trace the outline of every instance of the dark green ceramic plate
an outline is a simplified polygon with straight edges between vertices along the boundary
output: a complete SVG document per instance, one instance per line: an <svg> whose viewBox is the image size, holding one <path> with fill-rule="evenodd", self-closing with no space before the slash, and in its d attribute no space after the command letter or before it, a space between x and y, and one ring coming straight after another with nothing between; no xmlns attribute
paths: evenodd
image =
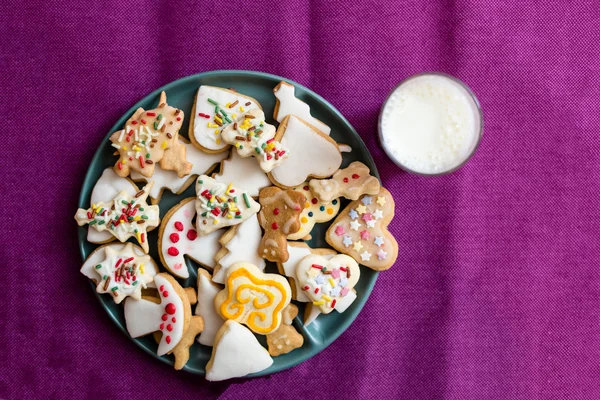
<svg viewBox="0 0 600 400"><path fill-rule="evenodd" d="M282 79L294 84L297 96L311 106L312 115L321 120L331 127L331 137L339 143L345 143L352 147L352 153L343 153L343 167L356 160L361 161L370 167L372 174L378 176L377 169L367 149L357 133L345 118L331 104L315 93L301 85L281 77L264 73L244 71L213 71L186 77L170 83L148 95L136 104L118 120L102 142L92 161L84 181L79 201L79 207L89 208L92 189L106 167L114 165L116 158L112 154L114 149L110 146L109 137L111 133L121 129L126 121L139 106L148 109L156 108L161 90L166 91L169 105L182 109L189 117L195 93L201 84L235 89L241 93L253 97L262 105L268 122L276 125L272 118L275 101L273 89ZM275 357L271 367L253 376L258 376L277 372L294 366L308 359L324 349L346 330L362 309L377 279L377 273L365 267L361 267L361 277L356 287L358 297L349 309L342 314L335 312L320 316L307 327L303 326L302 319L304 305L299 303L300 312L293 324L306 339L303 347L281 356ZM183 370L196 374L204 375L206 365L211 355L212 348L195 343L191 349L190 359ZM123 313L123 307L115 304L110 296L96 294L101 304L121 330L127 335ZM177 196L165 190L159 205L161 217L173 206L186 197L195 196L193 184L183 193ZM173 364L173 357L169 355L160 357L156 355L157 345L151 336L131 340L148 353L166 363ZM312 247L329 247L323 238L330 223L316 225L311 233L313 238L308 244ZM81 253L84 259L98 246L86 241L87 227L78 227L78 233ZM179 282L186 286L195 287L198 265L188 259L187 263L190 273L189 279ZM158 228L148 235L152 257L160 264L156 246ZM187 137L188 127L187 117L180 132ZM277 272L276 267L272 264L267 266L267 272ZM258 337L264 345L264 337ZM95 293L95 286L91 283Z"/></svg>

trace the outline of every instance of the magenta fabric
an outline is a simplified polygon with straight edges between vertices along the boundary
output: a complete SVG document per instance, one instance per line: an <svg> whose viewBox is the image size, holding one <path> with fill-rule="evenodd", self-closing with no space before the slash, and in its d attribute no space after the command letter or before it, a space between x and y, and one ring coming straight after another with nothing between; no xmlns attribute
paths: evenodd
<svg viewBox="0 0 600 400"><path fill-rule="evenodd" d="M2 276L0 332L0 399L156 398L171 399L600 399L600 287L599 283L600 113L600 9L595 1L355 1L249 1L237 6L230 2L139 1L9 0L0 3L2 127L1 166L2 219L0 249ZM356 128L374 156L384 184L395 196L397 211L391 228L400 245L398 264L381 275L361 315L333 345L298 367L260 379L208 385L201 377L175 371L142 352L110 322L78 269L81 263L73 218L83 178L97 146L118 117L148 92L185 75L216 69L250 69L282 75L310 87L336 106ZM422 71L441 71L457 76L472 88L481 102L485 120L485 133L478 152L464 168L448 176L429 178L405 174L386 158L376 139L377 112L389 91L403 78Z"/></svg>

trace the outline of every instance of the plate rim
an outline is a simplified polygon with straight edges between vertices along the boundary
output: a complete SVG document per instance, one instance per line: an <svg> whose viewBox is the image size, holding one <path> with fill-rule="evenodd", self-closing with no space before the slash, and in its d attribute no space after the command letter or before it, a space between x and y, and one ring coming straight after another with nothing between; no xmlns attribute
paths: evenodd
<svg viewBox="0 0 600 400"><path fill-rule="evenodd" d="M190 81L217 76L225 77L236 75L287 82L301 89L331 111L358 140L366 150L366 156L372 167L370 172L381 181L374 159L361 137L352 125L338 109L321 96L309 88L293 80L277 75L259 71L228 69L224 70L212 70L184 76L169 82L139 99L136 103L122 114L113 125L98 145L85 173L78 200L78 207L85 207L84 199L90 194L96 182L92 182L91 170L93 165L101 161L103 147L107 145L110 135L122 125L121 120L126 121L128 116L149 99L159 95L163 91L168 91L173 87ZM266 376L292 368L308 360L324 350L342 335L358 317L370 296L378 278L379 272L372 270L373 274L366 288L355 301L356 305L351 317L343 320L335 331L313 349L308 349L306 354L272 368L275 364L265 370L236 379L249 379L262 376ZM94 294L102 308L119 330L124 333L129 340L133 342L146 353L168 365L173 365L172 357L159 356L149 348L138 338L132 338L127 331L125 325L105 306L100 294L96 292L94 282L88 280ZM81 232L85 227L78 227L78 245L83 262L86 260L84 247L86 240L81 238ZM185 366L182 370L194 375L205 376L205 372ZM115 242L111 242L100 244L91 243L97 247ZM83 190L89 186L90 191ZM162 262L156 265L162 266Z"/></svg>

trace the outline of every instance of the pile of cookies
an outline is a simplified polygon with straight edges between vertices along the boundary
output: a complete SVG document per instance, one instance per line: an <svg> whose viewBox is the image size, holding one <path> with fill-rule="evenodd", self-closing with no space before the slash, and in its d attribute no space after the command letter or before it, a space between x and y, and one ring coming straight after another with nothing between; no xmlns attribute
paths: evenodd
<svg viewBox="0 0 600 400"><path fill-rule="evenodd" d="M174 354L176 370L184 367L195 342L214 348L206 369L206 379L215 381L248 375L269 368L275 357L303 346L304 338L291 323L299 311L293 301L306 304L303 325L310 325L319 315L345 311L358 296L354 288L360 278L362 266L378 271L390 268L397 258L397 244L387 227L394 215L394 199L362 162L353 162L341 170L342 151L352 151L329 137L331 128L311 115L307 104L295 97L295 87L283 81L273 89L277 102L273 117L279 127L267 123L259 102L234 90L201 85L197 93L189 126L189 141L179 135L185 112L168 105L164 91L156 109L139 109L109 138L117 159L114 167L105 170L92 191L90 208L76 211L75 219L80 226L88 226L87 241L102 245L92 252L80 270L97 284L97 292L110 296L118 304L123 303L127 330L132 338L153 334L158 344L157 355ZM196 196L182 200L160 219L160 200L164 189L179 194L195 183ZM331 248L310 248L306 243L315 224L334 220L324 237ZM186 257L199 264L197 287L182 287L178 280L190 277ZM161 263L149 256L148 230L158 228L157 249ZM277 264L278 273L266 273L267 260ZM256 335L266 335L267 350L261 345ZM208 175L220 163L219 172ZM141 190L133 181L144 183Z"/></svg>

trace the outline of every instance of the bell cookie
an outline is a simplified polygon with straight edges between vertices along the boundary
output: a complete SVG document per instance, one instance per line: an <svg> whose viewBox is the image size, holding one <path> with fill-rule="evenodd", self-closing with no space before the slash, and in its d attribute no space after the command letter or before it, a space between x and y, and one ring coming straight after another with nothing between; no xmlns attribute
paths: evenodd
<svg viewBox="0 0 600 400"><path fill-rule="evenodd" d="M206 235L214 231L224 227L234 226L241 223L259 211L260 205L245 191L233 186L232 182L228 184L218 182L212 178L202 174L197 180L196 185L197 198L195 203L197 216L196 221L197 231L199 235Z"/></svg>
<svg viewBox="0 0 600 400"><path fill-rule="evenodd" d="M236 151L242 158L253 157L258 161L261 170L268 173L275 167L281 164L289 156L289 150L282 147L274 138L276 130L274 126L265 122L263 110L255 109L238 116L233 123L224 128L221 133L222 140L227 143L234 145L232 151Z"/></svg>
<svg viewBox="0 0 600 400"><path fill-rule="evenodd" d="M307 200L304 205L300 218L301 227L298 232L288 235L288 240L293 240L306 239L310 234L315 224L329 221L335 218L340 208L340 203L338 199L334 199L326 203L320 201L313 193L307 181L306 182L293 189L296 191L305 195Z"/></svg>
<svg viewBox="0 0 600 400"><path fill-rule="evenodd" d="M332 201L340 196L352 200L357 200L361 195L366 194L374 195L380 192L380 181L375 177L370 175L370 170L366 165L358 161L354 161L346 168L338 170L331 179L318 180L316 179L311 180L309 184L312 191L320 201L327 203Z"/></svg>
<svg viewBox="0 0 600 400"><path fill-rule="evenodd" d="M167 105L166 92L161 92L158 108L146 111L142 108L138 108L125 124L124 129L113 133L109 139L119 153L119 158L114 167L116 174L122 177L128 176L131 171L136 171L149 178L153 175L156 163L160 162L161 167L166 170L175 170L178 176L182 177L190 173L192 165L186 161L185 147L179 145L178 138L184 115L183 111Z"/></svg>
<svg viewBox="0 0 600 400"><path fill-rule="evenodd" d="M189 272L185 260L186 256L191 259L210 269L214 268L216 264L214 258L221 247L219 240L223 232L215 231L203 236L198 235L193 220L196 215L196 198L192 197L183 200L167 212L163 218L158 234L158 251L161 262L173 275L184 279L189 277Z"/></svg>
<svg viewBox="0 0 600 400"><path fill-rule="evenodd" d="M229 267L226 274L225 289L218 293L215 299L215 307L221 318L233 320L246 325L253 331L259 334L268 334L275 331L280 325L282 318L282 312L291 301L291 289L286 279L280 275L264 273L255 266L244 262L239 262Z"/></svg>
<svg viewBox="0 0 600 400"><path fill-rule="evenodd" d="M276 102L273 117L277 122L282 122L284 118L290 115L294 115L305 121L316 129L322 132L326 135L330 135L331 129L330 127L321 121L313 117L310 112L310 106L295 96L295 88L292 84L282 81L273 89L276 98Z"/></svg>
<svg viewBox="0 0 600 400"><path fill-rule="evenodd" d="M146 200L154 182L151 182L133 196L124 191L119 192L112 201L95 203L88 209L78 209L75 218L79 226L88 225L99 231L106 231L116 237L119 241L124 242L131 237L135 237L147 254L149 250L147 238L147 229L158 226L160 222L159 215L159 207L155 205L149 207Z"/></svg>
<svg viewBox="0 0 600 400"><path fill-rule="evenodd" d="M212 352L211 357L206 366L206 373L205 378L209 381L220 381L233 378L240 377L265 370L273 364L273 360L266 349L261 345L249 329L238 323L232 320L227 320L219 330L216 335Z"/></svg>
<svg viewBox="0 0 600 400"><path fill-rule="evenodd" d="M293 188L305 182L309 177L324 178L332 176L340 167L342 160L341 153L335 141L296 116L290 115L285 118L278 127L275 138L283 148L289 148L291 152L285 162L275 168L269 173L269 177L274 184L283 188Z"/></svg>
<svg viewBox="0 0 600 400"><path fill-rule="evenodd" d="M299 218L307 198L303 194L293 190L282 190L276 187L269 187L260 191L259 200L261 207L258 218L260 224L265 231L258 250L258 254L270 261L279 262L283 262L288 259L287 244L287 236L297 232L301 226Z"/></svg>
<svg viewBox="0 0 600 400"><path fill-rule="evenodd" d="M212 281L219 283L224 284L227 268L237 262L242 261L248 262L258 267L261 271L265 269L266 264L264 259L258 255L258 251L261 241L262 233L256 213L240 224L230 228L220 237L219 241L221 248L214 257L216 264L213 272Z"/></svg>
<svg viewBox="0 0 600 400"><path fill-rule="evenodd" d="M201 85L195 97L189 125L189 136L192 143L203 151L210 153L216 153L226 151L230 145L221 139L221 131L235 120L239 114L256 109L261 109L260 104L254 99L231 90L212 86Z"/></svg>
<svg viewBox="0 0 600 400"><path fill-rule="evenodd" d="M361 264L374 270L381 271L390 268L396 260L398 253L398 246L394 236L386 229L394 215L395 206L392 196L385 188L381 187L379 193L373 196L365 195L350 203L337 217L327 231L325 237L326 241L336 250L352 257Z"/></svg>
<svg viewBox="0 0 600 400"><path fill-rule="evenodd" d="M190 302L186 293L173 277L165 273L160 273L153 277L161 300L160 304L145 299L137 300L129 298L125 302L124 312L127 330L133 339L158 331L162 333L157 351L157 355L173 354L175 358L174 368L178 370L182 369L189 358L189 349L195 338L203 329L203 319L199 316L192 316Z"/></svg>

